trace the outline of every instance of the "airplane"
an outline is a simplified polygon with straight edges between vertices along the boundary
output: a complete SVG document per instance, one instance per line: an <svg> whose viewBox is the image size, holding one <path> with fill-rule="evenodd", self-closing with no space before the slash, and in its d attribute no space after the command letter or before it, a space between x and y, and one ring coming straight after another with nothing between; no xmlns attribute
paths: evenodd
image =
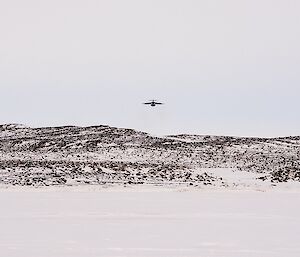
<svg viewBox="0 0 300 257"><path fill-rule="evenodd" d="M163 103L158 102L155 100L150 100L150 101L143 104L148 105L149 105L153 107L155 107L157 105L162 105Z"/></svg>

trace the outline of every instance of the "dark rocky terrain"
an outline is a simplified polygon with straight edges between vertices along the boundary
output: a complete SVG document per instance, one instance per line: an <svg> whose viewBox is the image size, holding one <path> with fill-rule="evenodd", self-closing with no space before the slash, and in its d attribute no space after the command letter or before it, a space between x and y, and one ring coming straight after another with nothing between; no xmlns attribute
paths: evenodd
<svg viewBox="0 0 300 257"><path fill-rule="evenodd" d="M90 184L94 185L117 184L140 184L173 185L182 184L192 186L200 186L211 185L228 186L226 179L207 171L215 169L230 169L238 175L240 171L257 175L257 181L263 181L275 184L290 181L300 181L300 136L276 138L248 138L221 136L177 135L157 137L130 129L117 128L106 126L79 127L71 126L63 127L31 128L14 124L0 125L0 184L34 186L67 185Z"/></svg>

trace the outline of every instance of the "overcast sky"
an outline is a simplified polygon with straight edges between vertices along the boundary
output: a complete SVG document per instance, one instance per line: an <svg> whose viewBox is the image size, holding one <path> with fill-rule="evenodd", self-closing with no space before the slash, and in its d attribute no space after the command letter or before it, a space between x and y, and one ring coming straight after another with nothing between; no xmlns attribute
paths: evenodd
<svg viewBox="0 0 300 257"><path fill-rule="evenodd" d="M138 129L157 134L190 133L247 136L271 136L300 135L300 0L108 0L0 0L0 77L1 99L0 123L22 123L30 126L87 125L105 124ZM152 98L165 102L164 106L153 108L140 104Z"/></svg>

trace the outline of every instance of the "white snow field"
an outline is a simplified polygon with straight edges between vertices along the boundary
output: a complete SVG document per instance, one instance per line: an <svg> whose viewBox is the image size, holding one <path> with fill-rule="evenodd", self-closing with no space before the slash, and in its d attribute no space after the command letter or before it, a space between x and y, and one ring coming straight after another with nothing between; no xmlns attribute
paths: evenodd
<svg viewBox="0 0 300 257"><path fill-rule="evenodd" d="M146 257L151 256L175 257L180 256L217 257L300 257L300 190L269 190L265 192L240 190L185 190L174 189L170 190L156 189L91 189L85 190L77 188L67 189L63 188L39 189L18 189L0 189L0 257L84 257L115 256Z"/></svg>

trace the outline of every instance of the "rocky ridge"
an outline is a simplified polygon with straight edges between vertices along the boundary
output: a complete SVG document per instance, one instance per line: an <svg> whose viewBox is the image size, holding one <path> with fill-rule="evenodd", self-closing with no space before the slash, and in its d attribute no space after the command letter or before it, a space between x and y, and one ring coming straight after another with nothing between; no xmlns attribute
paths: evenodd
<svg viewBox="0 0 300 257"><path fill-rule="evenodd" d="M252 138L221 136L177 135L158 137L130 129L102 126L80 127L73 126L57 127L32 128L16 124L0 125L0 184L5 185L38 186L63 185L76 185L87 184L91 185L132 184L174 185L203 186L213 185L222 186L227 186L231 183L219 174L217 175L209 171L219 169L231 169L237 176L241 172L255 175L255 180L276 184L289 181L300 181L300 136L276 138Z"/></svg>

